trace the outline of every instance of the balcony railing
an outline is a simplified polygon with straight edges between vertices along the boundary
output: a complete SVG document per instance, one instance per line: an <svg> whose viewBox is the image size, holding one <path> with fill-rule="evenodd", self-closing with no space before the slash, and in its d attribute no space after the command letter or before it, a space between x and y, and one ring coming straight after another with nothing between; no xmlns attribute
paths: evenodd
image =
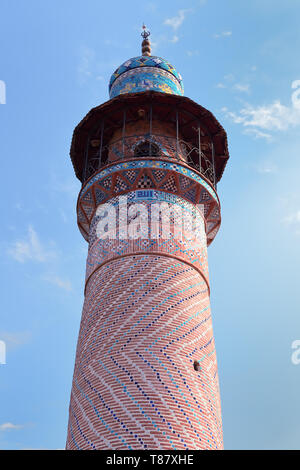
<svg viewBox="0 0 300 470"><path fill-rule="evenodd" d="M84 181L103 166L110 163L118 162L122 160L134 158L166 158L174 161L178 161L186 164L199 172L211 182L215 187L216 183L213 142L202 144L199 137L197 144L185 141L176 137L159 134L138 134L124 136L109 142L108 144L104 145L101 139L93 139L89 141L86 157L86 162L84 176Z"/></svg>

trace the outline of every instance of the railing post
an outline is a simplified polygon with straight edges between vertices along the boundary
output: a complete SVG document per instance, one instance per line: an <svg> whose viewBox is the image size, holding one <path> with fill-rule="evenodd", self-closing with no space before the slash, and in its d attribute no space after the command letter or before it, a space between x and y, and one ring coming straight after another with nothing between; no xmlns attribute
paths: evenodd
<svg viewBox="0 0 300 470"><path fill-rule="evenodd" d="M216 182L215 165L215 153L213 141L211 141L212 149L212 157L213 173L213 184L215 187Z"/></svg>
<svg viewBox="0 0 300 470"><path fill-rule="evenodd" d="M98 169L102 168L101 167L102 151L103 145L103 141L104 125L104 120L102 120L101 125L101 130L100 141L99 154L99 158Z"/></svg>
<svg viewBox="0 0 300 470"><path fill-rule="evenodd" d="M126 120L126 107L123 111L123 121L122 138L122 147L123 159L125 155L124 156L125 151L124 153L125 147L125 136Z"/></svg>
<svg viewBox="0 0 300 470"><path fill-rule="evenodd" d="M178 115L178 111L176 108L176 146L177 158L179 161L179 130Z"/></svg>
<svg viewBox="0 0 300 470"><path fill-rule="evenodd" d="M149 122L149 126L150 142L150 158L152 155L152 100L150 105Z"/></svg>
<svg viewBox="0 0 300 470"><path fill-rule="evenodd" d="M201 162L202 164L201 159L201 130L200 123L198 123L198 140L199 156L199 172L202 173Z"/></svg>
<svg viewBox="0 0 300 470"><path fill-rule="evenodd" d="M90 142L90 133L88 136L87 143L85 151L85 163L84 170L83 181L86 181L87 177L88 160L88 153Z"/></svg>

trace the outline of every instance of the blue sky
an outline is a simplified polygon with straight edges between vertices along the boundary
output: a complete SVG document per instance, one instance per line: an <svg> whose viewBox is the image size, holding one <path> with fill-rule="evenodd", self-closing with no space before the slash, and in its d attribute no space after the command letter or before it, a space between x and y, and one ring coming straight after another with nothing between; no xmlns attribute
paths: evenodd
<svg viewBox="0 0 300 470"><path fill-rule="evenodd" d="M299 64L300 36L299 23L300 5L298 0L233 0L114 2L63 0L14 2L2 0L0 19L0 79L6 86L6 104L0 104L1 199L2 227L0 238L1 282L0 339L7 344L6 364L0 364L0 449L59 449L65 446L68 407L76 344L81 314L87 245L76 227L75 203L81 183L75 178L68 154L73 128L91 108L107 100L109 75L126 59L140 54L140 28L143 20L151 31L153 53L169 60L183 76L186 95L212 111L227 130L231 157L218 190L222 205L222 227L209 251L212 308L220 376L225 448L230 449L300 449L300 412L299 405L300 365L291 363L292 342L300 338L299 290L300 192L299 186L300 156L300 71Z"/></svg>

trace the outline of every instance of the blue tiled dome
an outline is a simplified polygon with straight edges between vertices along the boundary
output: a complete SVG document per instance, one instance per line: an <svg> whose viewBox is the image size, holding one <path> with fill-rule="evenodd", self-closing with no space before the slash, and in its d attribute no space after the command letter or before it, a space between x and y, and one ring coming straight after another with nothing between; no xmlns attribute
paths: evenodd
<svg viewBox="0 0 300 470"><path fill-rule="evenodd" d="M109 85L110 99L120 94L143 92L141 91L152 90L179 95L183 95L183 86L182 77L170 63L164 59L156 56L139 56L128 60L118 67L118 69L112 74Z"/></svg>

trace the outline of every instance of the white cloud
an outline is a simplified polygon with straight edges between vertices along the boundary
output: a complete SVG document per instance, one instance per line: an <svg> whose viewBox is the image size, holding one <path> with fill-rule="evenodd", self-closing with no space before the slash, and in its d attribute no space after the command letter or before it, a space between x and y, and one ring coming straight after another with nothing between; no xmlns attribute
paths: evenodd
<svg viewBox="0 0 300 470"><path fill-rule="evenodd" d="M199 55L199 50L195 50L191 51L193 50L188 50L187 53L187 55L191 57Z"/></svg>
<svg viewBox="0 0 300 470"><path fill-rule="evenodd" d="M25 239L14 242L8 250L8 254L18 262L23 263L28 260L43 263L56 256L56 253L52 251L45 248L41 242L34 228L30 225L28 228L28 233Z"/></svg>
<svg viewBox="0 0 300 470"><path fill-rule="evenodd" d="M250 89L250 85L249 84L245 84L237 83L233 86L234 90L236 90L240 92L244 92L249 93Z"/></svg>
<svg viewBox="0 0 300 470"><path fill-rule="evenodd" d="M277 173L278 169L274 164L270 163L265 163L267 164L260 164L257 168L258 173L267 175L268 174L272 174Z"/></svg>
<svg viewBox="0 0 300 470"><path fill-rule="evenodd" d="M78 180L74 178L61 178L60 176L53 172L50 176L49 190L64 194L65 195L72 200L72 203L76 199L80 190L80 184Z"/></svg>
<svg viewBox="0 0 300 470"><path fill-rule="evenodd" d="M66 223L70 220L69 219L66 213L63 209L60 208L59 211L61 218L65 224Z"/></svg>
<svg viewBox="0 0 300 470"><path fill-rule="evenodd" d="M298 166L296 161L296 167L295 163L291 166L289 171L282 173L282 167L281 170L281 174L285 179L289 174L289 187L287 187L285 192L279 197L280 205L281 221L286 227L289 232L298 236L300 235L300 193L299 189L297 185L297 178L298 172L296 171ZM289 146L288 152L293 151L293 146ZM290 170L292 170L292 176Z"/></svg>
<svg viewBox="0 0 300 470"><path fill-rule="evenodd" d="M284 222L288 224L300 224L300 210L296 210L298 211L293 212L283 219Z"/></svg>
<svg viewBox="0 0 300 470"><path fill-rule="evenodd" d="M63 279L56 275L45 275L43 278L43 280L64 290L70 292L72 289L72 285L70 281L66 279Z"/></svg>
<svg viewBox="0 0 300 470"><path fill-rule="evenodd" d="M247 131L252 133L257 137L264 137L268 139L271 137L270 132L281 131L285 131L289 129L300 125L300 80L296 80L292 82L292 87L295 91L292 93L290 106L283 105L280 100L276 100L272 103L268 105L253 106L247 103L238 113L230 111L226 108L222 108L227 116L236 124L241 124Z"/></svg>
<svg viewBox="0 0 300 470"><path fill-rule="evenodd" d="M156 3L152 2L148 2L145 6L146 11L148 11L152 13L156 12L158 7Z"/></svg>
<svg viewBox="0 0 300 470"><path fill-rule="evenodd" d="M108 76L120 65L119 61L116 62L113 53L110 60L100 60L95 50L90 47L85 46L81 46L78 53L77 77L80 85L84 85L88 80L98 81L104 79L106 75L105 72L107 72ZM125 41L117 42L119 41L104 40L104 44L111 49L113 47L118 49L127 49L128 47Z"/></svg>
<svg viewBox="0 0 300 470"><path fill-rule="evenodd" d="M224 31L220 33L214 35L214 38L218 39L224 37L228 37L232 36L232 31Z"/></svg>
<svg viewBox="0 0 300 470"><path fill-rule="evenodd" d="M23 210L23 206L22 203L18 202L14 204L14 208L19 211L22 211Z"/></svg>
<svg viewBox="0 0 300 470"><path fill-rule="evenodd" d="M282 221L289 229L289 230L297 236L299 236L300 234L300 211L299 209L292 212L287 216L282 219Z"/></svg>
<svg viewBox="0 0 300 470"><path fill-rule="evenodd" d="M178 42L180 38L179 37L177 34L173 34L171 38L167 35L165 34L161 34L163 35L156 36L154 40L153 38L151 41L151 49L153 54L157 49L158 49L161 44L164 44L168 42L174 44Z"/></svg>
<svg viewBox="0 0 300 470"><path fill-rule="evenodd" d="M280 131L288 129L291 125L298 125L300 121L300 115L299 111L281 104L279 100L278 100L269 105L254 107L249 104L238 112L240 113L230 112L227 113L235 123L245 125L243 126L256 127L268 130L278 130Z"/></svg>
<svg viewBox="0 0 300 470"><path fill-rule="evenodd" d="M85 46L81 46L79 53L79 63L77 69L78 76L81 83L85 82L87 78L90 78L92 74L91 69L95 56L95 52L92 49Z"/></svg>
<svg viewBox="0 0 300 470"><path fill-rule="evenodd" d="M245 134L251 135L256 139L262 138L268 141L272 141L272 136L270 133L264 132L256 128L246 128L244 131Z"/></svg>
<svg viewBox="0 0 300 470"><path fill-rule="evenodd" d="M232 82L235 78L233 74L231 73L227 74L224 76L224 78L225 80L230 81Z"/></svg>
<svg viewBox="0 0 300 470"><path fill-rule="evenodd" d="M172 43L177 43L179 41L179 37L176 35L174 35L170 41Z"/></svg>
<svg viewBox="0 0 300 470"><path fill-rule="evenodd" d="M6 344L8 350L13 350L29 342L31 338L31 333L27 331L16 332L12 332L0 331L0 337Z"/></svg>
<svg viewBox="0 0 300 470"><path fill-rule="evenodd" d="M216 87L219 88L223 89L226 88L226 84L225 86L224 84L220 82L220 83L217 84Z"/></svg>
<svg viewBox="0 0 300 470"><path fill-rule="evenodd" d="M268 174L273 173L275 172L271 169L273 168L264 167L266 168L258 168L258 172L262 174Z"/></svg>
<svg viewBox="0 0 300 470"><path fill-rule="evenodd" d="M7 422L0 425L0 431L15 430L20 429L24 427L23 425L16 425L12 423L8 422Z"/></svg>
<svg viewBox="0 0 300 470"><path fill-rule="evenodd" d="M164 22L164 24L173 28L175 32L179 28L183 22L185 18L187 13L191 11L190 9L181 9L180 11L179 9L177 16L175 16L171 18L167 18Z"/></svg>

